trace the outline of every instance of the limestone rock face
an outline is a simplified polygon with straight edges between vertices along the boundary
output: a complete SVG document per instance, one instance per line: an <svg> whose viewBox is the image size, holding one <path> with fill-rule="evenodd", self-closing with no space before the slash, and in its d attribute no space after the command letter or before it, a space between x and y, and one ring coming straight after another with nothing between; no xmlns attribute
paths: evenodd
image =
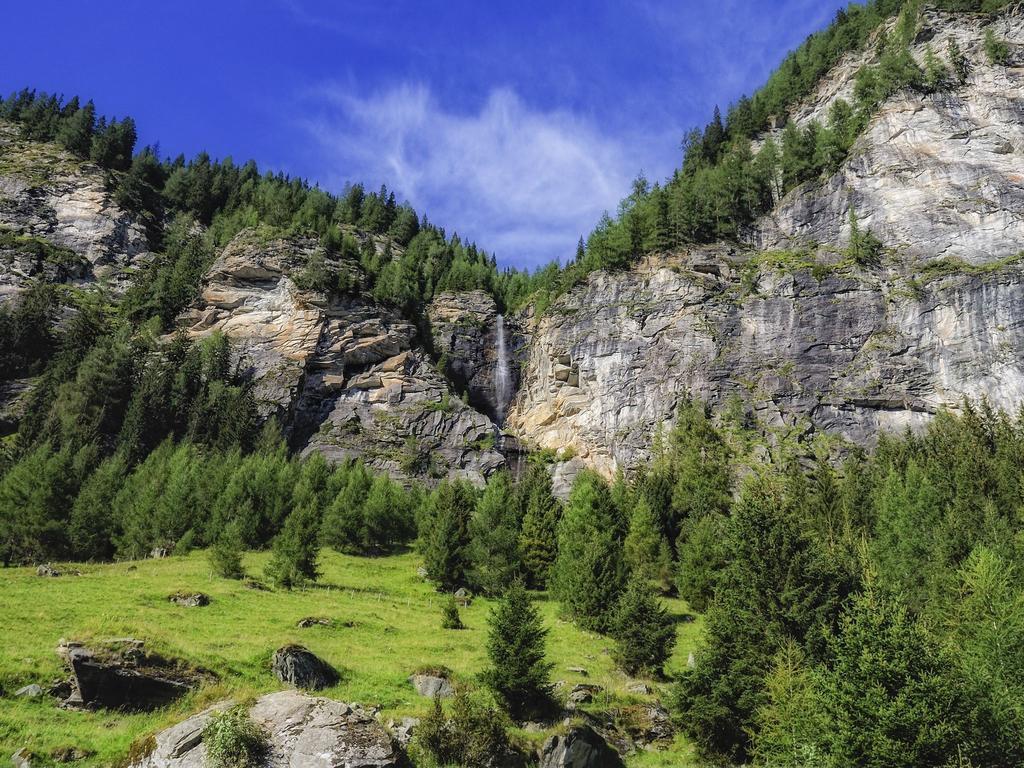
<svg viewBox="0 0 1024 768"><path fill-rule="evenodd" d="M858 140L840 171L823 183L808 183L792 192L756 228L750 239L758 248L769 249L814 243L845 246L849 239L849 206L854 205L861 226L877 235L885 243L919 259L957 258L972 263L985 263L1017 254L1024 245L1024 70L1024 7L1012 7L991 25L996 35L1009 42L1014 57L1009 66L989 64L983 49L985 28L974 15L925 11L912 54L922 63L928 44L944 59L948 39L955 39L970 62L971 72L963 86L929 95L904 91L883 104L866 131ZM825 124L831 103L841 96L852 103L854 78L860 66L875 59L873 44L865 52L848 55L819 85L814 94L794 111L793 119L800 125L814 119Z"/></svg>
<svg viewBox="0 0 1024 768"><path fill-rule="evenodd" d="M562 491L583 464L608 475L644 464L657 425L670 421L682 397L697 397L720 409L734 403L771 433L804 438L824 430L859 444L870 444L881 431L921 427L942 407L956 408L964 398L987 398L994 406L1015 411L1024 401L1024 332L1019 319L1024 293L1024 121L1024 7L1015 4L991 23L978 16L926 10L911 52L922 63L928 44L944 59L948 39L955 39L972 66L965 85L937 94L899 93L882 105L836 175L795 189L750 231L747 246L711 246L651 259L626 273L596 274L561 298L537 322L530 342L522 385L507 425L525 444L574 451L576 458L556 468L556 489ZM799 125L825 120L835 99L853 100L855 74L876 57L873 40L860 52L848 54L787 117ZM852 203L861 227L881 238L888 248L881 266L867 271L843 262ZM990 65L983 51L985 24L1011 46L1010 66Z"/></svg>
<svg viewBox="0 0 1024 768"><path fill-rule="evenodd" d="M319 246L315 241L298 238L265 241L252 231L243 231L223 250L206 277L199 302L182 315L181 322L197 338L219 331L230 338L239 365L254 381L254 394L263 415L281 417L293 447L304 452L319 451L332 461L361 457L375 468L399 476L431 480L450 475L464 477L479 484L505 461L493 448L494 426L486 416L463 403L417 342L417 327L390 309L362 295L328 296L299 288L294 279Z"/></svg>
<svg viewBox="0 0 1024 768"><path fill-rule="evenodd" d="M758 265L757 256L708 247L674 259L652 260L626 273L598 273L557 301L539 323L531 343L524 382L509 420L509 427L525 441L546 448L574 447L577 459L611 477L618 468L634 469L647 460L656 425L670 421L682 397L695 397L722 407L734 398L766 427L801 436L825 429L856 443L870 443L879 431L921 426L942 406L957 407L964 397L986 397L996 406L1014 411L1024 400L1024 265L1011 264L989 270L956 269L940 276L912 278L896 269L866 272L851 267L816 275L811 268Z"/></svg>
<svg viewBox="0 0 1024 768"><path fill-rule="evenodd" d="M96 165L82 161L53 144L32 142L21 139L15 126L0 121L0 235L5 232L18 238L18 242L0 240L0 302L18 291L27 278L39 276L49 281L87 283L102 279L117 289L124 287L132 270L142 265L150 256L144 228L132 216L117 205L106 185L104 172ZM32 241L41 241L50 246L46 254L40 256Z"/></svg>
<svg viewBox="0 0 1024 768"><path fill-rule="evenodd" d="M496 422L503 423L505 415L496 380L498 363L498 310L493 298L482 290L464 292L445 292L435 297L428 310L434 348L445 362L446 373L459 389L467 393L469 405L489 415ZM525 345L525 339L516 318L503 318L506 347L510 378L510 394L518 387L520 376L520 362Z"/></svg>
<svg viewBox="0 0 1024 768"><path fill-rule="evenodd" d="M249 712L250 717L265 730L269 743L268 768L390 768L404 764L404 757L387 732L369 713L357 707L326 699L309 696L296 691L283 691L261 696ZM203 731L217 712L230 708L230 702L223 702L157 734L155 751L134 764L132 768L202 768L205 764L205 747L202 742Z"/></svg>

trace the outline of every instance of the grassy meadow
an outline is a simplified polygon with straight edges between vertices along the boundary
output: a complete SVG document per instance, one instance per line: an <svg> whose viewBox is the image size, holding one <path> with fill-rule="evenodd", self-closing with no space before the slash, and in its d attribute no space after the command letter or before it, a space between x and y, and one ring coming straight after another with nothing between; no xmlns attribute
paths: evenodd
<svg viewBox="0 0 1024 768"><path fill-rule="evenodd" d="M484 668L489 601L480 598L461 611L466 630L440 629L441 595L416 575L420 558L412 553L379 558L349 557L325 550L321 558L322 578L316 587L292 591L260 591L213 575L204 551L181 557L101 565L79 565L82 575L45 579L30 568L0 570L0 686L8 694L0 699L0 760L24 746L43 757L59 747L74 746L94 753L76 767L116 765L135 741L227 696L238 699L281 688L269 670L272 651L287 643L301 643L336 667L343 675L338 685L321 693L327 697L381 708L381 719L425 714L430 701L415 694L406 677L420 667L444 665L462 679L471 679ZM10 693L29 683L47 685L64 674L55 650L60 638L88 641L132 636L145 641L148 649L214 671L220 680L159 711L145 714L63 711L47 696L31 699L12 698ZM600 684L608 692L593 708L640 700L625 691L631 680L615 670L610 654L611 640L582 630L558 618L558 604L539 598L549 632L547 650L555 669L552 679ZM690 615L684 602L670 599L665 603L678 620L678 643L668 671L683 667L701 632L701 619ZM668 750L639 754L628 761L631 766L678 766L690 763L690 748L681 738ZM177 590L202 591L211 596L210 606L188 609L171 604L166 597ZM332 626L297 629L297 622L308 615L332 618ZM244 565L258 577L269 555L249 553ZM585 678L566 668L583 666L590 674ZM543 734L522 734L524 738L543 739Z"/></svg>

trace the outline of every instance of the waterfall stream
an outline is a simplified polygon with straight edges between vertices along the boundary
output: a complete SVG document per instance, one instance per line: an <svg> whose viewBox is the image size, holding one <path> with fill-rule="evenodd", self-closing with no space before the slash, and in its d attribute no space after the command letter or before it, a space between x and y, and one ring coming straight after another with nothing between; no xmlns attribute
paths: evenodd
<svg viewBox="0 0 1024 768"><path fill-rule="evenodd" d="M494 383L497 418L499 426L503 424L511 396L512 385L505 334L505 324L503 315L498 314L496 324L497 346L497 360Z"/></svg>

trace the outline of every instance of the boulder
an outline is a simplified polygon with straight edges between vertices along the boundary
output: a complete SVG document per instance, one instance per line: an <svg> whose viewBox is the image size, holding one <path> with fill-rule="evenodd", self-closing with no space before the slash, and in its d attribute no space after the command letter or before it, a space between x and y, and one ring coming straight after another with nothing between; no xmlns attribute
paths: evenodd
<svg viewBox="0 0 1024 768"><path fill-rule="evenodd" d="M269 741L268 768L393 768L405 764L404 755L385 728L378 723L370 713L356 706L307 695L297 691L281 691L260 697L250 711L250 717L264 729ZM230 707L233 702L223 702L155 735L155 747L150 754L137 760L129 768L202 768L205 764L205 748L202 742L203 731L214 714Z"/></svg>
<svg viewBox="0 0 1024 768"><path fill-rule="evenodd" d="M654 692L648 684L637 682L639 683L633 683L627 686L627 692L632 694L645 696L650 695Z"/></svg>
<svg viewBox="0 0 1024 768"><path fill-rule="evenodd" d="M180 697L201 683L213 679L213 675L206 671L193 668L181 662L146 653L142 641L126 639L108 642L97 648L88 648L78 643L62 641L57 652L64 660L71 674L71 693L64 702L64 707L100 707L133 711L147 711L161 707Z"/></svg>
<svg viewBox="0 0 1024 768"><path fill-rule="evenodd" d="M300 620L296 623L297 628L304 629L320 626L328 627L332 626L333 622L330 618L309 616Z"/></svg>
<svg viewBox="0 0 1024 768"><path fill-rule="evenodd" d="M406 748L412 740L414 733L420 722L419 718L405 717L398 721L391 720L388 724L388 728L393 735L395 739L402 748Z"/></svg>
<svg viewBox="0 0 1024 768"><path fill-rule="evenodd" d="M582 704L589 704L594 700L594 696L604 690L601 686L590 684L577 684L571 689L567 698L567 705L571 710Z"/></svg>
<svg viewBox="0 0 1024 768"><path fill-rule="evenodd" d="M573 725L563 734L556 734L546 740L540 752L539 768L624 768L624 764L617 752L609 746L594 729L586 725Z"/></svg>
<svg viewBox="0 0 1024 768"><path fill-rule="evenodd" d="M430 698L448 698L454 695L454 687L446 674L417 673L409 677L409 681L420 695Z"/></svg>
<svg viewBox="0 0 1024 768"><path fill-rule="evenodd" d="M171 603L184 607L201 607L209 605L210 601L209 596L203 593L197 592L192 593L179 591L169 596L168 599Z"/></svg>
<svg viewBox="0 0 1024 768"><path fill-rule="evenodd" d="M43 577L58 577L63 574L57 569L50 564L40 564L36 570L36 575Z"/></svg>
<svg viewBox="0 0 1024 768"><path fill-rule="evenodd" d="M25 748L20 749L11 756L11 762L14 768L31 768L32 764L32 755L30 751Z"/></svg>
<svg viewBox="0 0 1024 768"><path fill-rule="evenodd" d="M31 684L21 688L14 693L15 697L20 697L33 698L41 696L44 692L42 687L37 684Z"/></svg>
<svg viewBox="0 0 1024 768"><path fill-rule="evenodd" d="M336 684L340 678L338 671L303 646L289 645L281 648L274 653L272 660L272 670L277 678L282 682L295 687L308 690L320 690Z"/></svg>

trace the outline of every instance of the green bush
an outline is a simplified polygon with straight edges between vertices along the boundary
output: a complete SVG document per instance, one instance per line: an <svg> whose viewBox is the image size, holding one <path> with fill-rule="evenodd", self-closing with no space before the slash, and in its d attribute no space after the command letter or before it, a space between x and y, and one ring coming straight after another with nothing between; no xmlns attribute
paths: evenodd
<svg viewBox="0 0 1024 768"><path fill-rule="evenodd" d="M420 722L411 746L411 751L415 764L427 768L439 768L443 766L471 766L483 768L505 764L514 751L507 732L511 724L506 716L493 700L483 692L467 692L459 689L452 699L449 712L445 712L440 699L434 699L433 710Z"/></svg>
<svg viewBox="0 0 1024 768"><path fill-rule="evenodd" d="M203 742L206 748L206 765L210 768L257 768L263 765L269 748L268 738L262 728L249 717L247 709L241 706L236 706L220 714L215 715L203 731Z"/></svg>
<svg viewBox="0 0 1024 768"><path fill-rule="evenodd" d="M1005 65L1009 59L1009 48L1005 40L996 37L992 29L990 28L986 30L984 38L984 49L989 62L994 65Z"/></svg>
<svg viewBox="0 0 1024 768"><path fill-rule="evenodd" d="M458 608L454 596L450 595L446 601L442 605L442 629L460 630L465 628L460 616Z"/></svg>

